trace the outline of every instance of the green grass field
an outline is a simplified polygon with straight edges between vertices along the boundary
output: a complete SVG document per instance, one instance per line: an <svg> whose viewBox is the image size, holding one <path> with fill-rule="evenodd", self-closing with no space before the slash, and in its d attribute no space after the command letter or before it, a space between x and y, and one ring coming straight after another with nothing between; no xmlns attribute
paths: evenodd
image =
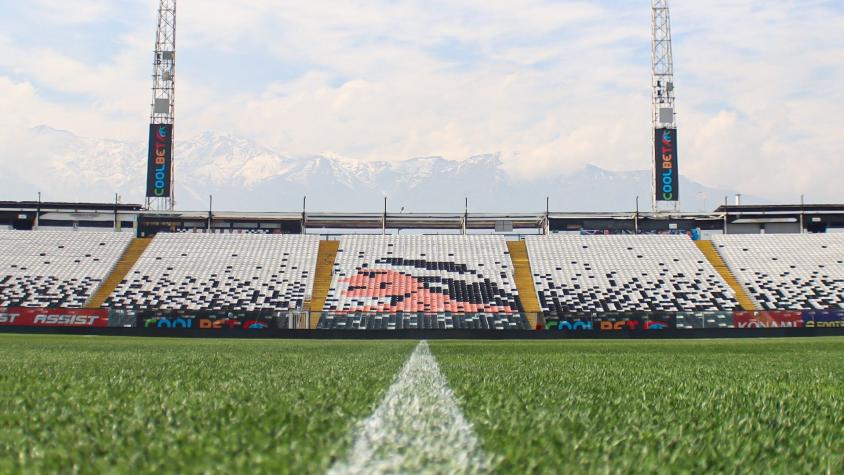
<svg viewBox="0 0 844 475"><path fill-rule="evenodd" d="M844 472L844 338L740 341L546 342L430 342L430 348L466 416L499 473L716 472L795 473ZM345 457L353 441L356 423L374 412L417 342L189 340L0 335L0 473L321 473Z"/></svg>

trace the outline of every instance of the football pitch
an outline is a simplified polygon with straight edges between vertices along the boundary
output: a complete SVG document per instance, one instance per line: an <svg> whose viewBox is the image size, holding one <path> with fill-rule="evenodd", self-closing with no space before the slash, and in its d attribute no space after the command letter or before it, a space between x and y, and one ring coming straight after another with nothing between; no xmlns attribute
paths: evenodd
<svg viewBox="0 0 844 475"><path fill-rule="evenodd" d="M760 473L841 473L844 469L844 338L713 341L351 341L199 340L0 335L0 473L372 473L381 472L484 473L741 472Z"/></svg>

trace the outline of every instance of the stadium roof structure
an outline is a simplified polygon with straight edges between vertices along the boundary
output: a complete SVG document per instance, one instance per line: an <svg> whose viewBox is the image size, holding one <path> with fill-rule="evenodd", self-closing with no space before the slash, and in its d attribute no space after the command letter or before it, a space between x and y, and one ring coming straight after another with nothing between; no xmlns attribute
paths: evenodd
<svg viewBox="0 0 844 475"><path fill-rule="evenodd" d="M143 206L139 204L125 204L117 203L53 202L25 201L0 201L0 211L17 211L26 212L38 210L47 211L84 212L108 211L113 212L116 207L120 211L143 211Z"/></svg>
<svg viewBox="0 0 844 475"><path fill-rule="evenodd" d="M738 205L722 206L711 212L550 212L528 213L408 213L280 212L194 211L161 211L147 210L139 204L15 201L0 201L0 222L27 229L26 221L34 225L36 214L43 224L84 226L89 222L103 228L110 221L120 221L124 227L131 221L153 233L170 229L199 229L206 228L227 229L277 229L286 232L341 233L345 230L352 232L403 230L470 232L507 232L523 233L598 231L637 231L653 232L698 229L715 231L724 229L725 224L731 232L754 232L767 228L767 232L799 232L798 224L805 229L844 228L844 204L780 205Z"/></svg>
<svg viewBox="0 0 844 475"><path fill-rule="evenodd" d="M806 214L844 214L844 204L787 204L783 205L730 205L726 206L722 205L714 211L722 215L725 211L731 214L792 214L802 212Z"/></svg>

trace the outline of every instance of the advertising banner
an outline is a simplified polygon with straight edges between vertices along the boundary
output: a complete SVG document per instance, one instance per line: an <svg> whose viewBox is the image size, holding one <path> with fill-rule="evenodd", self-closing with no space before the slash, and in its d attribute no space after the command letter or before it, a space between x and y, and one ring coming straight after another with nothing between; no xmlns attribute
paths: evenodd
<svg viewBox="0 0 844 475"><path fill-rule="evenodd" d="M566 319L548 318L545 322L545 330L552 331L595 331L595 323L590 319Z"/></svg>
<svg viewBox="0 0 844 475"><path fill-rule="evenodd" d="M748 312L739 311L734 313L734 327L739 328L804 328L804 323L803 312L799 311L770 311Z"/></svg>
<svg viewBox="0 0 844 475"><path fill-rule="evenodd" d="M199 314L157 313L145 312L137 316L137 327L141 328L166 330L177 329L206 330L236 329L253 330L263 330L277 327L277 319L273 316L248 316L244 315L220 313Z"/></svg>
<svg viewBox="0 0 844 475"><path fill-rule="evenodd" d="M662 128L655 130L655 181L656 201L665 202L674 202L679 201L679 179L678 156L678 144L677 129Z"/></svg>
<svg viewBox="0 0 844 475"><path fill-rule="evenodd" d="M97 327L109 327L109 314L107 310L73 309L49 308L44 309L22 308L0 308L0 326L33 327L86 327L90 328Z"/></svg>
<svg viewBox="0 0 844 475"><path fill-rule="evenodd" d="M151 124L149 131L148 168L146 197L171 197L172 157L172 141L173 125L169 124Z"/></svg>
<svg viewBox="0 0 844 475"><path fill-rule="evenodd" d="M805 328L844 328L844 310L829 310L825 311L803 311L803 320Z"/></svg>
<svg viewBox="0 0 844 475"><path fill-rule="evenodd" d="M656 331L676 328L674 317L670 315L654 314L646 316L626 313L622 314L615 314L609 313L601 316L562 318L547 317L545 323L545 329L550 331Z"/></svg>

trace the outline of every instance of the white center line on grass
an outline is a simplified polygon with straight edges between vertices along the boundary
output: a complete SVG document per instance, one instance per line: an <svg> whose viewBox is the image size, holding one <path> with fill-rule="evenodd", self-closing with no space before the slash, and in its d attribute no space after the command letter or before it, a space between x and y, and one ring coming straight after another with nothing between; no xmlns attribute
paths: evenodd
<svg viewBox="0 0 844 475"><path fill-rule="evenodd" d="M328 473L332 475L402 473L431 473L466 474L487 473L491 471L493 461L483 451L471 425L459 409L458 404L426 342L420 341L374 414L359 422L353 446L346 459L335 464Z"/></svg>

